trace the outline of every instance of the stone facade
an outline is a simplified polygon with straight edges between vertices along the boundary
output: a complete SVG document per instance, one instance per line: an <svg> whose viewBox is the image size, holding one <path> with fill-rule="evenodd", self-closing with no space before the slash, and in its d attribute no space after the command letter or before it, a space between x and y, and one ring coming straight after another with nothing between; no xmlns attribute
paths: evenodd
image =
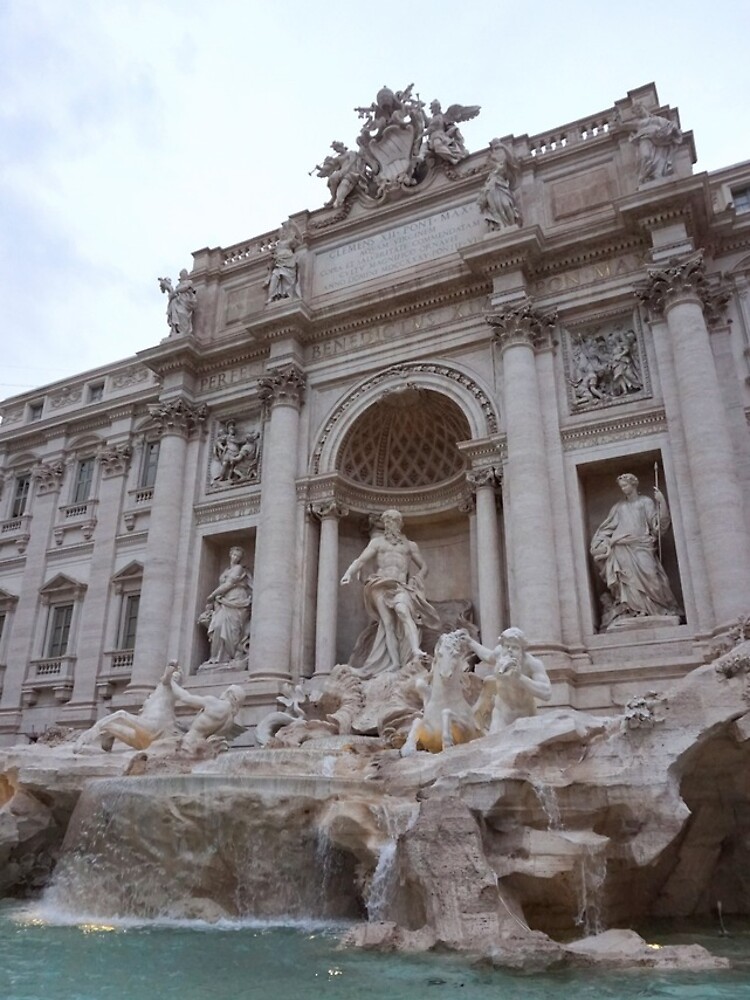
<svg viewBox="0 0 750 1000"><path fill-rule="evenodd" d="M522 627L553 681L553 704L605 712L696 667L710 642L750 607L750 296L750 162L710 174L693 172L693 139L649 84L601 112L537 136L505 136L471 155L451 138L456 127L439 108L419 125L420 101L386 92L367 112L369 166L337 148L321 176L335 177L327 207L299 213L280 229L232 247L200 250L173 291L165 339L137 357L4 401L0 433L0 742L11 743L55 723L83 727L115 709L139 706L172 657L181 662L188 688L210 693L239 682L246 694L243 722L253 723L272 707L283 686L347 661L366 623L359 584L339 589L341 573L364 548L378 514L397 507L427 566L426 595L430 603L470 602L483 644L491 646L508 625ZM592 536L619 498L616 478L634 473L650 497L656 472L672 523L660 536L658 556L681 613L614 621L590 548ZM255 586L248 631L230 667L209 668L207 629L197 622L235 546L241 546ZM387 174L382 135L401 121L409 170ZM180 320L177 295L189 301Z"/></svg>

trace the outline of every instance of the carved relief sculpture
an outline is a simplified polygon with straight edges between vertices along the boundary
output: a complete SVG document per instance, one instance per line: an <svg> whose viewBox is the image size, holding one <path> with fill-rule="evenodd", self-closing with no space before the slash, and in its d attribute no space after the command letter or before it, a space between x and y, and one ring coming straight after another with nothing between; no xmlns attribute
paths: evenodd
<svg viewBox="0 0 750 1000"><path fill-rule="evenodd" d="M197 301L197 293L186 269L181 269L177 285L173 288L171 278L158 278L159 286L162 292L168 294L167 313L167 321L170 328L170 336L191 336L193 331L193 315Z"/></svg>
<svg viewBox="0 0 750 1000"><path fill-rule="evenodd" d="M518 163L511 149L499 139L495 138L490 143L490 152L488 160L490 171L478 198L480 210L491 229L500 229L520 224L521 219L513 190L518 171Z"/></svg>
<svg viewBox="0 0 750 1000"><path fill-rule="evenodd" d="M639 103L633 103L633 120L624 123L625 127L633 131L629 141L637 142L638 167L639 171L638 180L640 184L672 174L673 166L672 158L675 149L682 141L683 136L677 124L667 118L649 112Z"/></svg>
<svg viewBox="0 0 750 1000"><path fill-rule="evenodd" d="M267 303L283 299L296 298L300 296L299 277L299 265L303 235L296 223L289 219L281 225L277 241L272 251L273 261L270 273L265 283L267 290Z"/></svg>
<svg viewBox="0 0 750 1000"><path fill-rule="evenodd" d="M574 409L589 409L642 396L645 388L644 370L645 366L635 329L618 324L612 328L603 328L569 335L570 357L568 381L572 389L572 401Z"/></svg>
<svg viewBox="0 0 750 1000"><path fill-rule="evenodd" d="M638 493L638 478L631 474L623 474L616 479L625 498L614 504L609 514L593 535L590 552L612 598L613 608L608 603L603 610L601 630L618 627L627 618L653 616L678 616L682 613L672 592L670 584L656 551L658 538L666 532L671 522L668 506L662 492L655 487L653 499Z"/></svg>
<svg viewBox="0 0 750 1000"><path fill-rule="evenodd" d="M382 514L383 535L375 535L359 557L352 562L341 579L341 585L348 585L353 578L359 578L361 570L371 561L375 563L375 571L366 581L364 587L364 603L369 617L378 625L369 653L361 670L363 675L370 676L388 670L396 670L413 660L424 658L425 654L420 647L420 628L440 629L440 618L426 599L424 591L425 564L417 545L407 539L402 530L403 519L399 511L387 510ZM411 572L412 563L416 568L416 572Z"/></svg>
<svg viewBox="0 0 750 1000"><path fill-rule="evenodd" d="M218 586L208 595L205 609L197 623L206 626L210 645L210 656L202 668L231 665L243 670L246 666L246 647L251 610L253 585L251 575L244 564L245 554L241 547L233 547L229 552L230 564L221 574Z"/></svg>
<svg viewBox="0 0 750 1000"><path fill-rule="evenodd" d="M256 429L245 431L239 429L236 421L230 419L221 425L214 444L211 462L211 481L212 485L254 482L258 477L260 432Z"/></svg>

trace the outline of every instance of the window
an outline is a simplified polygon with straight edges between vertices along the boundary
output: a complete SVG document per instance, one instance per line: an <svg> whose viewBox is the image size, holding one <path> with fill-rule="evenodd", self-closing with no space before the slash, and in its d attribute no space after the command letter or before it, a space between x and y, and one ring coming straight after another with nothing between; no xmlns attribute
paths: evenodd
<svg viewBox="0 0 750 1000"><path fill-rule="evenodd" d="M732 198L736 212L739 213L750 212L750 187L745 188L732 191Z"/></svg>
<svg viewBox="0 0 750 1000"><path fill-rule="evenodd" d="M134 649L137 628L140 594L131 594L126 596L123 608L123 618L121 627L120 640L118 648L124 650Z"/></svg>
<svg viewBox="0 0 750 1000"><path fill-rule="evenodd" d="M92 403L100 401L103 397L104 389L104 382L99 383L88 385L88 402Z"/></svg>
<svg viewBox="0 0 750 1000"><path fill-rule="evenodd" d="M143 489L153 487L155 483L159 452L160 441L145 442L141 474L140 487Z"/></svg>
<svg viewBox="0 0 750 1000"><path fill-rule="evenodd" d="M14 494L11 511L11 518L17 518L22 516L25 512L29 494L31 482L31 478L30 474L24 474L16 478Z"/></svg>
<svg viewBox="0 0 750 1000"><path fill-rule="evenodd" d="M88 458L78 462L74 491L73 504L82 504L88 500L91 492L94 468L94 458Z"/></svg>
<svg viewBox="0 0 750 1000"><path fill-rule="evenodd" d="M47 658L58 658L63 656L67 651L74 605L71 603L52 606L47 651Z"/></svg>
<svg viewBox="0 0 750 1000"><path fill-rule="evenodd" d="M42 401L29 404L28 418L30 422L42 420L44 403Z"/></svg>

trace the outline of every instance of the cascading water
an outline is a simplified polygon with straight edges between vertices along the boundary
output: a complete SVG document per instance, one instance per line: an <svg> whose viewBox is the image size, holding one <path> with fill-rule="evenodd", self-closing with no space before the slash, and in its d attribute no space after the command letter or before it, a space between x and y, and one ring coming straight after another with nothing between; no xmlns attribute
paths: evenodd
<svg viewBox="0 0 750 1000"><path fill-rule="evenodd" d="M339 919L361 916L362 906L355 884L354 858L334 845L323 844L316 831L316 818L326 802L340 794L346 782L320 777L268 778L189 775L184 776L108 779L92 782L83 793L70 824L60 862L45 896L45 906L58 911L89 914L99 918L136 917L232 917Z"/></svg>
<svg viewBox="0 0 750 1000"><path fill-rule="evenodd" d="M603 921L603 893L607 871L607 863L605 851L588 845L578 862L578 887L579 907L575 922L588 935L601 933L605 928Z"/></svg>
<svg viewBox="0 0 750 1000"><path fill-rule="evenodd" d="M565 827L563 827L557 794L554 787L535 779L531 779L532 787L547 819L547 825L549 830L561 830Z"/></svg>

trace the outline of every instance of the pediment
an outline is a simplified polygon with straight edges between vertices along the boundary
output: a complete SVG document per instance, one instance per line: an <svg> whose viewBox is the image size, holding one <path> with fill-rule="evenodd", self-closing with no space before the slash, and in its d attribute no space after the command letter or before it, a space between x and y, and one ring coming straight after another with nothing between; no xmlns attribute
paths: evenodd
<svg viewBox="0 0 750 1000"><path fill-rule="evenodd" d="M18 597L0 587L0 612L6 612L12 608L18 601Z"/></svg>
<svg viewBox="0 0 750 1000"><path fill-rule="evenodd" d="M76 599L82 595L87 588L87 585L63 573L59 573L54 576L40 588L39 593L45 603L54 600L66 598L72 599Z"/></svg>

